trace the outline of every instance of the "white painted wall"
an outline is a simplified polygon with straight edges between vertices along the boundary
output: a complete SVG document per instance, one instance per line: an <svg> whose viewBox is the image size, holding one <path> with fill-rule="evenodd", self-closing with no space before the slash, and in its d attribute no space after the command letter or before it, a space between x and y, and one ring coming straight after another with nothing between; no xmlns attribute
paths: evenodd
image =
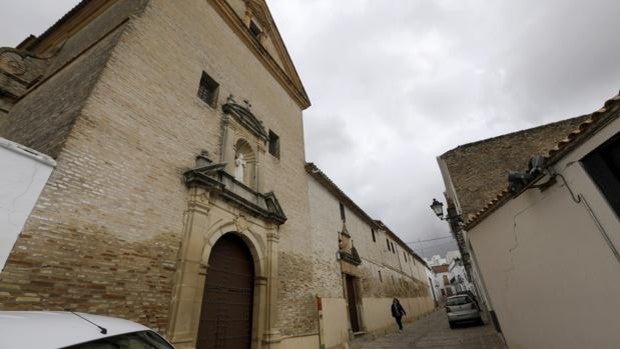
<svg viewBox="0 0 620 349"><path fill-rule="evenodd" d="M33 208L55 165L55 161L50 157L0 137L0 270L2 270L14 244Z"/></svg>
<svg viewBox="0 0 620 349"><path fill-rule="evenodd" d="M462 264L459 259L453 259L450 264L449 271L450 277L449 275L450 280L455 280L452 284L455 292L470 291L475 292L474 288L470 281L468 281L466 273L465 268Z"/></svg>
<svg viewBox="0 0 620 349"><path fill-rule="evenodd" d="M427 277L427 279L429 282L428 287L428 291L431 296L432 296L434 301L439 301L439 298L440 294L438 294L438 290L435 290L434 283L435 285L435 275L430 268L425 268L425 272Z"/></svg>
<svg viewBox="0 0 620 349"><path fill-rule="evenodd" d="M325 338L323 342L326 348L330 348L349 341L349 323L346 300L343 298L322 298L323 309L324 333Z"/></svg>
<svg viewBox="0 0 620 349"><path fill-rule="evenodd" d="M438 273L434 273L435 278L434 281L435 292L437 297L439 301L444 301L448 294L448 289L452 290L451 291L451 295L455 295L455 291L449 282L450 278L450 272L442 272ZM444 280L445 275L448 281L446 285Z"/></svg>
<svg viewBox="0 0 620 349"><path fill-rule="evenodd" d="M509 348L617 348L620 341L620 325L617 314L620 309L620 262L615 258L584 203L574 202L566 185L558 177L558 183L543 192L532 189L509 201L468 232L469 240L475 252L476 260L490 299L496 312ZM570 153L554 166L555 171L564 176L575 195L581 194L616 247L620 247L620 221L578 161L605 141L620 131L620 119L616 119L593 137Z"/></svg>

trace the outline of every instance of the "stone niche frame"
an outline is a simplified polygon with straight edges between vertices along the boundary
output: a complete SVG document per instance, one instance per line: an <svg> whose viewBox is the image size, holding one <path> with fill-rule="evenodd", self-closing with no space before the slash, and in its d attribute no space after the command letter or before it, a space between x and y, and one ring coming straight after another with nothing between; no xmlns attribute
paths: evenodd
<svg viewBox="0 0 620 349"><path fill-rule="evenodd" d="M245 107L237 103L234 99L231 94L222 108L220 144L220 163L225 164L225 169L227 173L234 174L235 166L235 156L241 144L247 146L251 151L251 156L248 160L248 175L246 185L255 190L260 192L263 188L263 179L261 173L261 162L265 158L267 149L266 145L269 139L269 135L262 122L250 111L251 105L247 101Z"/></svg>
<svg viewBox="0 0 620 349"><path fill-rule="evenodd" d="M222 165L211 165L186 172L185 181L189 189L188 205L183 218L183 235L178 257L170 308L170 319L167 334L173 344L180 349L195 348L198 333L207 268L211 250L220 237L228 233L233 233L241 237L251 251L255 268L255 277L252 319L252 349L267 347L277 349L282 339L279 331L276 327L276 304L278 277L277 264L279 233L278 226L284 223L286 219L273 193L261 194L235 181L225 174ZM232 190L242 190L263 199L253 204ZM231 186L236 188L227 188L226 183Z"/></svg>

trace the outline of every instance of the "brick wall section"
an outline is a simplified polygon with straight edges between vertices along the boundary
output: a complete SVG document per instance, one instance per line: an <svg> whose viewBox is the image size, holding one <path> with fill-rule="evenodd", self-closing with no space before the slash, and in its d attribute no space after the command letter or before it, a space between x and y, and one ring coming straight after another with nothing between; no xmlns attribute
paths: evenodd
<svg viewBox="0 0 620 349"><path fill-rule="evenodd" d="M582 116L488 139L460 146L440 156L446 165L462 210L465 215L473 214L484 207L487 203L508 186L508 171L522 171L527 170L529 159L535 155L544 155L588 117Z"/></svg>
<svg viewBox="0 0 620 349"><path fill-rule="evenodd" d="M212 154L219 154L219 122L221 115L221 105L230 93L239 101L246 99L253 103L252 112L263 121L265 127L280 135L281 155L279 160L266 153L260 167L265 191L274 191L288 219L280 228L279 259L280 290L293 288L295 292L280 291L278 301L278 317L285 334L296 335L316 331L312 291L305 286L312 283L312 274L306 272L306 266L312 263L312 253L305 248L312 239L309 233L309 218L304 165L304 148L301 109L238 38L208 2L197 0L186 1L182 4L159 0L152 0L145 13L136 23L136 29L128 41L118 46L123 55L116 65L115 80L110 82L109 92L127 90L138 91L140 104L136 106L135 96L114 95L115 110L126 114L142 127L131 132L147 133L146 139L156 142L152 146L162 156L169 154L174 163L168 164L167 168L180 168L191 165L193 156L202 149L207 149ZM195 96L203 69L220 84L218 110L213 110ZM180 186L177 177L168 186ZM149 57L149 64L144 64L144 57Z"/></svg>
<svg viewBox="0 0 620 349"><path fill-rule="evenodd" d="M206 0L189 0L182 2L151 0L142 14L129 22L123 34L107 47L114 47L109 60L103 53L89 59L91 71L65 70L77 79L67 92L59 88L70 78L57 74L58 86L49 80L38 98L22 105L32 115L52 114L60 120L60 126L28 132L10 131L21 142L57 156L57 165L0 278L0 307L10 309L68 309L115 315L139 321L158 330L164 330L169 310L171 286L188 192L181 180L181 174L194 164L194 156L204 149L219 155L221 105L231 92L240 101L247 98L253 105L252 111L271 129L281 136L281 156L279 160L267 155L261 164L265 190L275 192L288 218L287 223L280 228L280 297L278 301L279 319L285 334L295 335L316 332L316 312L313 301L315 279L313 250L306 247L313 242L310 231L301 111L299 107L238 38ZM196 96L203 69L220 83L220 100L217 109L210 108ZM35 101L56 97L53 91L84 94L68 107L61 105L39 110ZM103 67L99 79L85 103L88 91L76 83L90 80L90 74ZM63 148L58 136L59 129L66 139ZM73 128L67 127L69 120L76 120Z"/></svg>
<svg viewBox="0 0 620 349"><path fill-rule="evenodd" d="M98 41L107 34L131 16L139 14L144 8L149 0L117 0L113 5L72 36L62 45L62 48L50 61L49 67L45 73L46 76L54 73L64 65L86 50L93 43Z"/></svg>
<svg viewBox="0 0 620 349"><path fill-rule="evenodd" d="M1 136L56 158L59 154L66 139L91 91L103 69L108 58L121 33L122 27L119 31L109 36L77 60L57 73L42 85L31 92L12 107L0 132Z"/></svg>
<svg viewBox="0 0 620 349"><path fill-rule="evenodd" d="M124 27L116 27L128 17L143 8L145 1L122 0L110 8L94 21L71 37L51 59L42 79L48 79L45 83L31 91L16 104L0 125L0 136L27 146L56 158L60 152L67 137L109 57ZM81 54L80 59L70 62Z"/></svg>
<svg viewBox="0 0 620 349"><path fill-rule="evenodd" d="M64 149L57 158L57 165L14 249L0 278L0 307L4 309L65 309L118 316L135 320L161 331L166 328L170 295L182 215L185 203L185 190L179 180L182 171L174 153L158 153L163 150L157 143L160 136L153 132L140 132L140 127L126 114L112 108L114 96L108 89L110 80L116 78L112 65L105 67L106 54L119 39L120 33L103 42L106 46L74 62L78 68L65 70L70 82L75 81L77 85L67 84L64 70L42 86L39 93L49 93L49 99L62 100L53 91L56 83L70 89L66 93L86 94L80 88L79 80L95 79L92 69L105 68L100 81L68 136ZM44 140L46 135L33 134L33 139ZM46 143L52 149L58 149L60 143ZM144 150L139 147L147 137ZM37 108L36 103L23 108ZM71 112L79 113L77 105Z"/></svg>

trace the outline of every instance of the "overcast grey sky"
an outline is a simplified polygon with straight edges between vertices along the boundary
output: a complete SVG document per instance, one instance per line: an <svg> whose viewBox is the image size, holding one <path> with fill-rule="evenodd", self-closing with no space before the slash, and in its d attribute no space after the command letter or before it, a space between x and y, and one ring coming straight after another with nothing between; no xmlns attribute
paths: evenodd
<svg viewBox="0 0 620 349"><path fill-rule="evenodd" d="M268 0L272 13L314 105L304 115L307 159L317 164L352 198L371 215L382 220L406 241L445 236L449 227L436 219L429 207L432 197L442 198L443 185L435 157L457 145L594 111L620 90L620 46L618 42L620 1L608 0L503 0ZM0 0L0 46L14 46L30 33L39 34L79 1L75 0ZM446 247L447 240L434 240L424 246Z"/></svg>

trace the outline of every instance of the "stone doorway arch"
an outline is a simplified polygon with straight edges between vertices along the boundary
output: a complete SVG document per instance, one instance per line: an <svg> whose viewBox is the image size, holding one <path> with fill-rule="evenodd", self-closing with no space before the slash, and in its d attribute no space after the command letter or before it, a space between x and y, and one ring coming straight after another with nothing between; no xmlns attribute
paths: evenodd
<svg viewBox="0 0 620 349"><path fill-rule="evenodd" d="M255 276L255 268L253 259L250 249L240 236L234 233L226 233L211 247L203 293L198 333L196 345L196 349L236 349L251 348L252 340Z"/></svg>

